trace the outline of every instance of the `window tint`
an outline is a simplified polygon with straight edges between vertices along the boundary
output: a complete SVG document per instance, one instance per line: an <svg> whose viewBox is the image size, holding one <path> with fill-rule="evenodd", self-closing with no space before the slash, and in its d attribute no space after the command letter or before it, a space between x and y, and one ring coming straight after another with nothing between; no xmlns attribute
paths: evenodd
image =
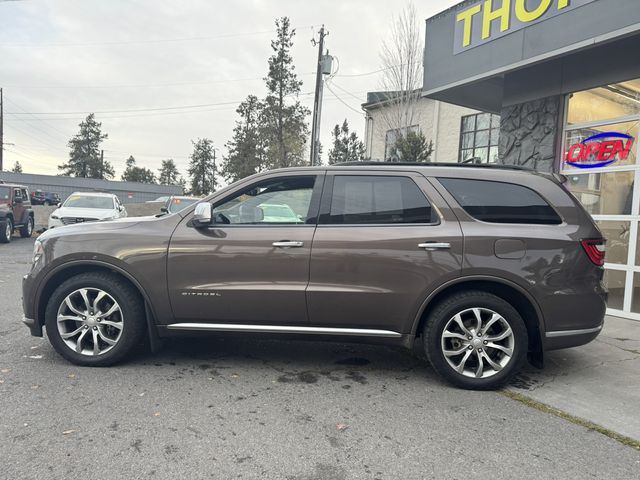
<svg viewBox="0 0 640 480"><path fill-rule="evenodd" d="M552 207L534 191L524 186L507 183L479 180L440 178L439 180L468 214L479 220L492 223L545 224L556 225L563 222Z"/></svg>
<svg viewBox="0 0 640 480"><path fill-rule="evenodd" d="M323 219L323 223L338 224L416 224L435 223L435 216L430 204L418 187L410 178L391 176L336 176L334 182L330 213L327 219Z"/></svg>
<svg viewBox="0 0 640 480"><path fill-rule="evenodd" d="M315 176L300 176L296 177L272 179L254 185L214 208L213 214L219 223L240 224L305 224L309 217L312 194L316 178Z"/></svg>

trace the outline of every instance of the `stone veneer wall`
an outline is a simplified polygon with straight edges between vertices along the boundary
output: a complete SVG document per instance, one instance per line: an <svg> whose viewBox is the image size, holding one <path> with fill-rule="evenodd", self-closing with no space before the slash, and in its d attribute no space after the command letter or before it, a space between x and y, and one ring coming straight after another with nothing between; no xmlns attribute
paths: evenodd
<svg viewBox="0 0 640 480"><path fill-rule="evenodd" d="M545 172L552 172L554 168L557 146L561 133L561 96L555 96L502 108L501 114L501 123L499 147L499 155L501 164L518 165Z"/></svg>

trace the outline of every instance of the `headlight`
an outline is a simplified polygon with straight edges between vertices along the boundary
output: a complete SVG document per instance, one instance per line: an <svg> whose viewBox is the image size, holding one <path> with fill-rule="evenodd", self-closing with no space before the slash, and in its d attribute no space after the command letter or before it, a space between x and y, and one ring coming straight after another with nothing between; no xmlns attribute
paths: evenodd
<svg viewBox="0 0 640 480"><path fill-rule="evenodd" d="M55 215L52 214L50 218L56 220L60 219L59 218L59 216Z"/></svg>
<svg viewBox="0 0 640 480"><path fill-rule="evenodd" d="M42 244L39 240L35 239L34 247L32 259L32 263L35 264L40 258L44 253L43 246L42 248Z"/></svg>

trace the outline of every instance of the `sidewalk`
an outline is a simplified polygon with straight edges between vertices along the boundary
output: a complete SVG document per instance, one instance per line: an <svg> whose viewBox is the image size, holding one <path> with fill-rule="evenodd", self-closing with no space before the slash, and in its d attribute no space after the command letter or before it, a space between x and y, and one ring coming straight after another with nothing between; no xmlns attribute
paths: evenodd
<svg viewBox="0 0 640 480"><path fill-rule="evenodd" d="M640 322L608 316L605 321L604 330L595 341L583 347L546 353L546 368L541 371L528 366L509 389L560 410L636 440L640 440Z"/></svg>

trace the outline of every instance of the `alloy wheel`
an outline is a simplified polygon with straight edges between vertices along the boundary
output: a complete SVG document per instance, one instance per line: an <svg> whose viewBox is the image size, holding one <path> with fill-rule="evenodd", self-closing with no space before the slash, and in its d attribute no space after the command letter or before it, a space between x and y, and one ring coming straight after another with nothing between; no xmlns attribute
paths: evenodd
<svg viewBox="0 0 640 480"><path fill-rule="evenodd" d="M122 334L124 320L120 306L113 297L101 289L88 287L76 290L65 297L58 309L57 316L58 331L62 339L69 348L79 354L90 356L102 355L112 349L118 342Z"/></svg>
<svg viewBox="0 0 640 480"><path fill-rule="evenodd" d="M441 335L441 346L442 352L449 366L458 373L467 377L478 378L488 378L495 375L506 367L512 359L515 343L515 339L513 331L505 318L493 310L478 307L464 310L454 315L447 323Z"/></svg>

